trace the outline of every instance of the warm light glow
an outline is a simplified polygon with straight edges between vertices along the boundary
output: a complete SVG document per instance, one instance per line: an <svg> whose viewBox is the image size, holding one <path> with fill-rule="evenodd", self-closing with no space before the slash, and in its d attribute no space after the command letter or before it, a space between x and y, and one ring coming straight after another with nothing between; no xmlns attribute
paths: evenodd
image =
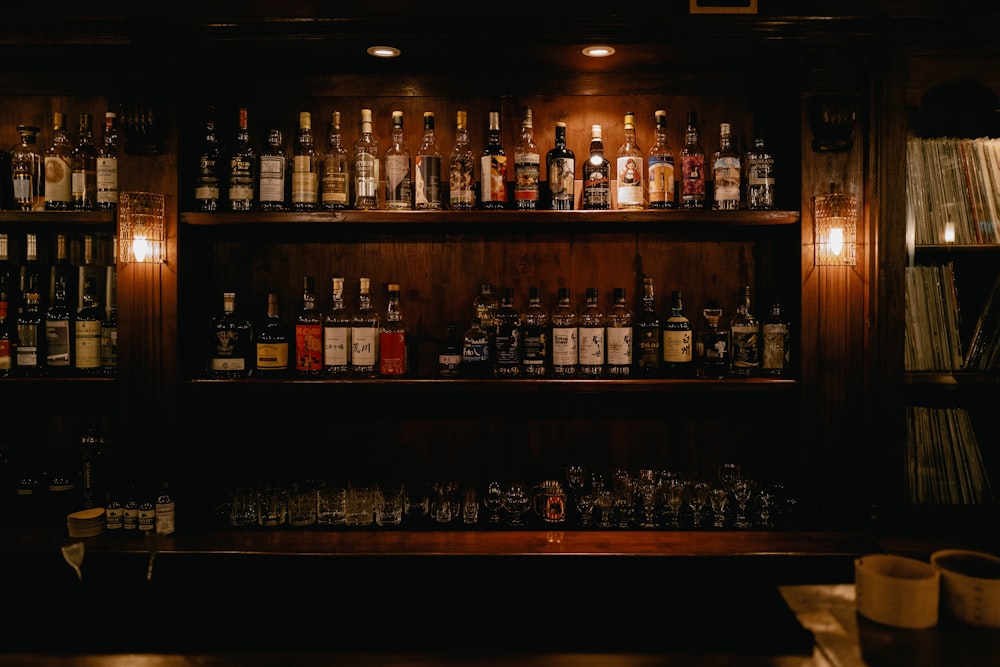
<svg viewBox="0 0 1000 667"><path fill-rule="evenodd" d="M944 239L945 243L955 243L955 228L954 223L948 221L945 225L944 234Z"/></svg>
<svg viewBox="0 0 1000 667"><path fill-rule="evenodd" d="M372 46L367 49L367 54L380 58L391 58L398 57L401 53L400 49L390 46L381 45L377 46Z"/></svg>
<svg viewBox="0 0 1000 667"><path fill-rule="evenodd" d="M858 212L857 197L851 194L835 193L813 196L814 221L815 265L820 266L854 266L857 262L857 224Z"/></svg>
<svg viewBox="0 0 1000 667"><path fill-rule="evenodd" d="M139 192L122 192L119 198L118 219L118 235L120 255L119 260L124 263L164 263L164 233L165 203L163 194Z"/></svg>
<svg viewBox="0 0 1000 667"><path fill-rule="evenodd" d="M613 47L605 45L592 45L584 48L582 52L585 56L598 58L611 56L615 53L615 49Z"/></svg>
<svg viewBox="0 0 1000 667"><path fill-rule="evenodd" d="M150 254L150 245L148 241L145 237L138 237L134 239L133 238L132 249L133 256L136 262L144 262L148 254Z"/></svg>
<svg viewBox="0 0 1000 667"><path fill-rule="evenodd" d="M841 227L831 227L829 237L829 249L831 254L839 257L842 255L844 247L844 229Z"/></svg>

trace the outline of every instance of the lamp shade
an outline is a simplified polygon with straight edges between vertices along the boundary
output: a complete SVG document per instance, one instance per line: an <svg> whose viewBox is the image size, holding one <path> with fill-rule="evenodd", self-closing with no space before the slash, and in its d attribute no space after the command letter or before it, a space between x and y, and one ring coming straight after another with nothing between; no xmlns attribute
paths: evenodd
<svg viewBox="0 0 1000 667"><path fill-rule="evenodd" d="M830 193L813 197L815 257L815 265L820 266L855 266L857 262L856 253L856 238L858 207L857 198L854 194Z"/></svg>
<svg viewBox="0 0 1000 667"><path fill-rule="evenodd" d="M146 192L122 192L119 197L118 218L119 260L125 263L164 263L164 220L165 216L164 195Z"/></svg>

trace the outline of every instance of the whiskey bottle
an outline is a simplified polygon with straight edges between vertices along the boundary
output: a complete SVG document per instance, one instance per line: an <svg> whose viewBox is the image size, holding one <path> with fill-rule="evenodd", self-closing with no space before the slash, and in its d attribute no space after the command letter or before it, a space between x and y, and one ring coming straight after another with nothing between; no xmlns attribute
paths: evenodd
<svg viewBox="0 0 1000 667"><path fill-rule="evenodd" d="M462 358L460 369L461 376L467 378L486 378L491 376L493 366L491 353L492 349L490 336L485 328L483 328L478 317L472 317L470 326L463 335Z"/></svg>
<svg viewBox="0 0 1000 667"><path fill-rule="evenodd" d="M345 305L344 294L344 279L340 277L334 277L331 281L331 304L323 319L324 371L325 375L332 378L346 378L349 374L351 343L351 320Z"/></svg>
<svg viewBox="0 0 1000 667"><path fill-rule="evenodd" d="M14 373L14 368L16 361L16 348L17 340L16 329L10 309L11 292L13 287L9 263L8 235L0 232L0 378L11 377Z"/></svg>
<svg viewBox="0 0 1000 667"><path fill-rule="evenodd" d="M68 210L72 208L72 147L65 127L65 115L61 112L53 112L53 132L52 143L46 151L44 159L45 175L45 210Z"/></svg>
<svg viewBox="0 0 1000 667"><path fill-rule="evenodd" d="M761 357L761 375L768 377L785 377L789 374L791 359L790 334L790 326L783 314L780 298L775 297L772 302L768 314L761 324L761 330L763 347Z"/></svg>
<svg viewBox="0 0 1000 667"><path fill-rule="evenodd" d="M689 320L684 313L682 295L681 291L673 290L671 296L671 303L670 314L663 323L662 363L661 372L664 376L672 378L686 378L693 377L693 351L694 345L692 328Z"/></svg>
<svg viewBox="0 0 1000 667"><path fill-rule="evenodd" d="M746 152L743 162L745 187L746 191L745 200L746 208L750 210L772 210L776 207L775 198L775 188L774 157L765 145L764 131L762 127L758 125L754 138L752 147Z"/></svg>
<svg viewBox="0 0 1000 667"><path fill-rule="evenodd" d="M493 375L497 378L516 378L521 376L521 350L523 342L522 337L522 316L514 304L514 293L513 288L505 287L501 289L499 304L494 317L495 327L493 338Z"/></svg>
<svg viewBox="0 0 1000 667"><path fill-rule="evenodd" d="M326 210L333 210L346 209L350 202L349 191L350 173L350 163L347 152L342 143L341 126L341 115L339 111L332 111L328 126L327 144L322 161L321 190L321 207Z"/></svg>
<svg viewBox="0 0 1000 667"><path fill-rule="evenodd" d="M473 302L473 317L479 319L481 325L485 330L490 331L495 330L495 314L500 302L493 292L493 284L489 282L482 282L480 288L480 292L475 298Z"/></svg>
<svg viewBox="0 0 1000 667"><path fill-rule="evenodd" d="M21 377L36 377L44 374L46 355L45 325L41 310L40 278L37 260L37 235L29 233L26 237L25 260L20 269L20 283L21 301L18 312L17 323L17 354L15 366L15 374Z"/></svg>
<svg viewBox="0 0 1000 667"><path fill-rule="evenodd" d="M81 504L82 508L104 507L107 499L108 489L108 475L106 442L95 419L89 421L80 439L81 467Z"/></svg>
<svg viewBox="0 0 1000 667"><path fill-rule="evenodd" d="M651 209L667 209L676 207L675 194L675 165L673 151L668 139L667 122L667 115L665 110L658 110L654 112L655 131L655 140L649 151L647 160L649 205Z"/></svg>
<svg viewBox="0 0 1000 667"><path fill-rule="evenodd" d="M138 498L137 511L137 529L143 533L151 533L155 531L156 520L154 496L145 484Z"/></svg>
<svg viewBox="0 0 1000 667"><path fill-rule="evenodd" d="M530 378L544 378L549 375L551 367L551 328L548 311L541 302L541 290L537 287L530 287L528 291L528 303L523 316L524 323L522 341L522 376Z"/></svg>
<svg viewBox="0 0 1000 667"><path fill-rule="evenodd" d="M122 504L122 529L128 531L138 531L138 525L139 503L138 494L135 485L131 484L128 492L125 496L125 500Z"/></svg>
<svg viewBox="0 0 1000 667"><path fill-rule="evenodd" d="M117 301L117 273L116 266L113 262L105 268L105 316L101 324L101 358L102 374L106 377L117 377L118 356L117 351L117 336L118 324ZM117 239L113 241L114 256L117 256Z"/></svg>
<svg viewBox="0 0 1000 667"><path fill-rule="evenodd" d="M487 210L501 210L506 208L507 198L507 157L501 142L500 113L492 110L489 114L489 125L487 137L487 144L480 159L481 186L480 207Z"/></svg>
<svg viewBox="0 0 1000 667"><path fill-rule="evenodd" d="M208 346L206 358L206 370L208 377L215 379L235 379L248 377L252 374L254 354L252 326L249 321L236 314L236 292L224 292L223 297L223 306L221 315L211 318L208 334Z"/></svg>
<svg viewBox="0 0 1000 667"><path fill-rule="evenodd" d="M639 377L646 378L654 378L659 376L660 371L662 340L661 321L656 311L653 279L649 276L643 276L643 293L641 301L641 309L636 319L635 325L636 331L636 372Z"/></svg>
<svg viewBox="0 0 1000 667"><path fill-rule="evenodd" d="M82 304L73 320L73 336L74 346L73 359L75 374L79 376L95 377L102 375L101 354L101 325L103 318L103 313L98 301L96 293L96 282L93 276L85 275L82 281Z"/></svg>
<svg viewBox="0 0 1000 667"><path fill-rule="evenodd" d="M275 293L269 293L267 297L267 311L264 321L255 338L255 358L256 376L262 378L284 377L288 374L289 366L289 349L290 345L288 332L280 317L278 298Z"/></svg>
<svg viewBox="0 0 1000 667"><path fill-rule="evenodd" d="M540 161L540 155L539 150L533 138L533 123L532 110L530 106L525 106L522 113L521 130L519 138L515 148L514 161L515 174L514 197L515 207L519 210L535 210L538 206L539 195Z"/></svg>
<svg viewBox="0 0 1000 667"><path fill-rule="evenodd" d="M633 361L633 315L626 302L626 290L622 287L615 287L613 291L613 306L607 317L606 333L607 363L607 370L606 375L611 378L626 378L631 376Z"/></svg>
<svg viewBox="0 0 1000 667"><path fill-rule="evenodd" d="M378 197L379 171L379 145L372 133L372 113L370 109L361 109L360 134L353 146L353 158L354 194L355 192L354 208L362 210L373 210L379 207Z"/></svg>
<svg viewBox="0 0 1000 667"><path fill-rule="evenodd" d="M442 197L441 178L442 158L436 141L435 124L435 117L433 112L425 112L423 116L424 129L421 145L416 155L414 167L415 207L421 210L442 210Z"/></svg>
<svg viewBox="0 0 1000 667"><path fill-rule="evenodd" d="M17 131L21 142L11 149L12 182L15 201L22 211L39 211L45 209L45 179L44 160L37 143L40 130L37 126L17 125Z"/></svg>
<svg viewBox="0 0 1000 667"><path fill-rule="evenodd" d="M321 156L315 148L312 130L311 113L303 110L299 115L299 128L293 150L291 184L291 209L297 211L312 211L318 207Z"/></svg>
<svg viewBox="0 0 1000 667"><path fill-rule="evenodd" d="M386 208L393 210L412 210L412 164L410 152L406 144L403 123L403 111L392 111L392 119L391 140L385 154Z"/></svg>
<svg viewBox="0 0 1000 667"><path fill-rule="evenodd" d="M438 355L438 376L442 378L455 378L460 377L461 372L462 352L462 341L458 339L457 330L457 324L454 322L448 322L445 326L445 337Z"/></svg>
<svg viewBox="0 0 1000 667"><path fill-rule="evenodd" d="M216 130L215 107L210 104L207 109L205 131L199 156L199 165L194 188L195 210L205 212L220 210L220 200L223 190L222 180L224 159L223 154L223 148L217 136Z"/></svg>
<svg viewBox="0 0 1000 667"><path fill-rule="evenodd" d="M52 278L51 283L52 299L45 313L46 363L47 375L62 376L71 374L73 369L72 355L73 351L73 331L72 312L69 306L68 298L70 280L67 247L67 237L60 233L57 237L57 261L52 267Z"/></svg>
<svg viewBox="0 0 1000 667"><path fill-rule="evenodd" d="M624 119L624 140L617 153L617 208L621 210L640 209L644 208L644 191L643 164L646 159L637 143L635 128L634 112L626 112Z"/></svg>
<svg viewBox="0 0 1000 667"><path fill-rule="evenodd" d="M155 516L155 534L169 535L174 533L176 528L176 515L175 500L170 490L168 482L164 482L155 498L154 504Z"/></svg>
<svg viewBox="0 0 1000 667"><path fill-rule="evenodd" d="M351 375L358 378L378 378L379 342L380 321L371 301L370 290L370 278L362 277L359 282L358 308L352 317L351 338Z"/></svg>
<svg viewBox="0 0 1000 667"><path fill-rule="evenodd" d="M552 377L559 379L572 378L577 377L579 357L578 339L579 331L579 320L576 312L571 303L569 288L561 287L557 291L557 299L556 306L552 309L550 317L552 325Z"/></svg>
<svg viewBox="0 0 1000 667"><path fill-rule="evenodd" d="M730 322L730 346L732 365L732 375L740 377L748 377L757 375L760 363L761 349L759 320L752 314L751 301L751 285L745 285L741 292L741 298L735 315Z"/></svg>
<svg viewBox="0 0 1000 667"><path fill-rule="evenodd" d="M406 375L408 368L406 330L400 303L400 287L397 283L388 284L387 293L388 297L386 313L379 330L379 376L384 377L401 377Z"/></svg>
<svg viewBox="0 0 1000 667"><path fill-rule="evenodd" d="M93 141L92 122L90 113L81 113L79 119L79 130L76 145L72 154L71 195L74 209L83 211L94 210L97 205L97 165L98 151Z"/></svg>
<svg viewBox="0 0 1000 667"><path fill-rule="evenodd" d="M449 157L449 205L452 210L468 210L476 207L475 184L475 158L469 140L469 134L467 124L467 111L461 110L456 113L456 131L455 142Z"/></svg>
<svg viewBox="0 0 1000 667"><path fill-rule="evenodd" d="M607 210L611 208L611 166L604 154L603 135L602 125L596 124L592 126L592 137L589 152L589 157L583 166L583 184L582 205L584 210Z"/></svg>
<svg viewBox="0 0 1000 667"><path fill-rule="evenodd" d="M260 152L258 159L259 186L258 191L259 202L258 206L259 210L269 212L286 210L287 206L286 191L286 176L288 172L288 162L284 150L282 132L278 129L272 128L268 130L266 143Z"/></svg>
<svg viewBox="0 0 1000 667"><path fill-rule="evenodd" d="M697 115L695 111L689 111L687 115L687 122L685 136L685 143L681 156L681 205L685 208L704 208L706 203L705 160L705 153L699 142L699 129L697 123Z"/></svg>
<svg viewBox="0 0 1000 667"><path fill-rule="evenodd" d="M575 187L575 154L567 146L567 123L560 121L555 124L554 147L547 152L546 159L546 167L550 197L550 209L555 210L570 210L574 209Z"/></svg>
<svg viewBox="0 0 1000 667"><path fill-rule="evenodd" d="M240 107L238 114L238 124L232 152L229 159L229 171L228 194L229 208L233 211L250 211L254 209L256 199L255 195L257 159L256 152L251 143L248 125L248 112L246 107Z"/></svg>
<svg viewBox="0 0 1000 667"><path fill-rule="evenodd" d="M697 367L697 376L709 379L716 379L724 377L729 373L730 365L729 342L729 331L720 326L723 310L716 301L710 301L702 311L705 322L704 327L697 335L696 349Z"/></svg>
<svg viewBox="0 0 1000 667"><path fill-rule="evenodd" d="M96 163L96 209L107 211L117 211L118 197L118 164L119 142L116 112L107 111L105 115L104 131L101 144L98 148Z"/></svg>
<svg viewBox="0 0 1000 667"><path fill-rule="evenodd" d="M713 195L713 210L737 210L740 206L742 172L739 155L733 146L730 123L721 123L719 149L714 153L712 161Z"/></svg>
<svg viewBox="0 0 1000 667"><path fill-rule="evenodd" d="M606 353L606 323L604 314L599 303L599 292L597 288L591 287L585 290L585 306L579 313L578 336L578 375L590 379L602 377L605 373Z"/></svg>
<svg viewBox="0 0 1000 667"><path fill-rule="evenodd" d="M316 305L314 276L308 275L303 278L303 293L301 305L296 319L294 347L295 357L295 371L298 376L313 377L320 375L323 370L323 342L322 317Z"/></svg>

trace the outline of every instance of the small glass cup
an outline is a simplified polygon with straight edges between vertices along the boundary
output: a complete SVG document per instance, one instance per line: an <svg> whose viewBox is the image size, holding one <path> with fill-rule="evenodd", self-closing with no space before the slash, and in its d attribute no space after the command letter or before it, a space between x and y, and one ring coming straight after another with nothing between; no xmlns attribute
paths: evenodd
<svg viewBox="0 0 1000 667"><path fill-rule="evenodd" d="M344 525L346 520L346 491L344 486L332 482L323 484L317 489L317 524L328 527Z"/></svg>
<svg viewBox="0 0 1000 667"><path fill-rule="evenodd" d="M378 526L388 526L399 525L402 521L405 502L404 492L402 484L397 482L380 483L375 490L375 521Z"/></svg>
<svg viewBox="0 0 1000 667"><path fill-rule="evenodd" d="M374 521L374 490L368 485L349 485L346 491L345 512L345 526L371 526Z"/></svg>
<svg viewBox="0 0 1000 667"><path fill-rule="evenodd" d="M285 525L287 521L288 511L288 494L286 489L279 485L266 485L260 489L257 495L257 509L258 525L264 527L273 527Z"/></svg>
<svg viewBox="0 0 1000 667"><path fill-rule="evenodd" d="M308 482L293 484L288 494L288 525L296 527L303 527L315 524L317 519L317 490L315 485Z"/></svg>

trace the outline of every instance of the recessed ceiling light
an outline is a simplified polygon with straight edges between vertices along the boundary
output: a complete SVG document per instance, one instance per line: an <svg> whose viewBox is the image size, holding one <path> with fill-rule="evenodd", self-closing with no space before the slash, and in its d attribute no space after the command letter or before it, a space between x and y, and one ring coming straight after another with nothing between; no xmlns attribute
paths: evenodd
<svg viewBox="0 0 1000 667"><path fill-rule="evenodd" d="M607 57L612 55L616 52L613 47L605 45L592 45L585 47L582 51L583 54L589 57Z"/></svg>
<svg viewBox="0 0 1000 667"><path fill-rule="evenodd" d="M380 45L378 46L372 46L367 49L367 53L375 57L384 58L391 58L398 57L402 52L397 48L389 46Z"/></svg>

